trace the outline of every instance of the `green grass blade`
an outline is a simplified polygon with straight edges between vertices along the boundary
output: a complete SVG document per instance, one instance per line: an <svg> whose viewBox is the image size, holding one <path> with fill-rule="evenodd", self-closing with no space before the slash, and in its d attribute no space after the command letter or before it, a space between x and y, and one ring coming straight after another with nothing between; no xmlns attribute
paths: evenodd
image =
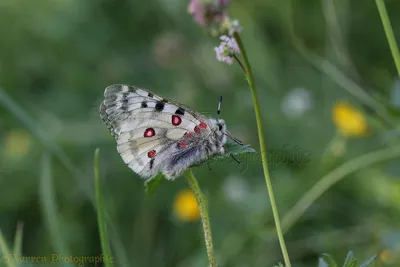
<svg viewBox="0 0 400 267"><path fill-rule="evenodd" d="M49 154L45 153L42 160L39 190L39 194L42 210L42 214L46 224L46 226L50 234L51 241L53 245L55 250L63 255L71 255L65 243L61 234L62 232L59 221L57 215L56 199L55 196L52 183L51 164L51 159ZM66 266L74 266L72 263L66 262Z"/></svg>
<svg viewBox="0 0 400 267"><path fill-rule="evenodd" d="M107 228L105 220L105 215L103 201L102 197L100 177L99 162L99 149L97 148L94 154L94 170L95 188L97 212L98 225L102 251L103 255L105 255L105 259L104 266L107 267L112 267L112 257L109 240Z"/></svg>
<svg viewBox="0 0 400 267"><path fill-rule="evenodd" d="M361 267L365 267L369 266L372 262L374 262L377 257L377 255L375 255L373 256L359 266Z"/></svg>
<svg viewBox="0 0 400 267"><path fill-rule="evenodd" d="M389 18L385 4L386 3L382 0L376 0L376 3L378 10L384 29L386 36L392 55L399 76L400 78L400 53L397 44Z"/></svg>
<svg viewBox="0 0 400 267"><path fill-rule="evenodd" d="M23 230L23 222L18 222L16 232L14 239L13 250L13 254L19 256L23 254L21 254L22 250Z"/></svg>
<svg viewBox="0 0 400 267"><path fill-rule="evenodd" d="M323 265L322 266L332 267L336 267L338 266L337 264L334 260L329 254L325 253L324 252L321 258L320 257L319 266Z"/></svg>
<svg viewBox="0 0 400 267"><path fill-rule="evenodd" d="M7 265L5 266L12 267L17 267L16 263L15 262L12 257L13 256L10 251L7 245L6 241L3 236L1 229L0 232L0 251L1 249L0 259L1 263L3 263Z"/></svg>
<svg viewBox="0 0 400 267"><path fill-rule="evenodd" d="M353 259L353 252L351 251L349 251L347 255L344 263L342 267L347 267Z"/></svg>

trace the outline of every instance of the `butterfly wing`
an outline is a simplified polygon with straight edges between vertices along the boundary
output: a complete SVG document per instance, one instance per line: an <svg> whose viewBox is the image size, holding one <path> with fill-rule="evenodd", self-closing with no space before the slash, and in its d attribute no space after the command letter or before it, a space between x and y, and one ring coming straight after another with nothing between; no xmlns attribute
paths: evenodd
<svg viewBox="0 0 400 267"><path fill-rule="evenodd" d="M104 96L105 98L100 107L100 115L117 142L117 149L126 164L135 172L144 178L150 178L157 174L168 156L172 153L176 153L179 148L177 142L183 138L187 132L195 132L197 127L208 120L203 115L190 109L167 98L155 95L148 91L133 86L125 85L111 85L105 89ZM203 131L210 131L210 127L206 127Z"/></svg>

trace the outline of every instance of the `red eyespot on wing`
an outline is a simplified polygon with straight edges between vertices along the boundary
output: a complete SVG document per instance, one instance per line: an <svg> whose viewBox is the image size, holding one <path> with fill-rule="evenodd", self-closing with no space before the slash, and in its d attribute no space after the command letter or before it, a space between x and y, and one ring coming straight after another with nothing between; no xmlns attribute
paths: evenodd
<svg viewBox="0 0 400 267"><path fill-rule="evenodd" d="M188 144L188 143L184 141L180 141L178 144L178 146L182 148L187 146Z"/></svg>
<svg viewBox="0 0 400 267"><path fill-rule="evenodd" d="M155 132L153 128L147 128L144 133L144 137L151 137L155 135Z"/></svg>
<svg viewBox="0 0 400 267"><path fill-rule="evenodd" d="M182 120L179 116L175 115L173 115L172 118L172 124L175 126L177 126L181 124Z"/></svg>
<svg viewBox="0 0 400 267"><path fill-rule="evenodd" d="M190 132L186 132L188 133L185 133L185 138L189 138L188 139L192 137L194 135Z"/></svg>
<svg viewBox="0 0 400 267"><path fill-rule="evenodd" d="M152 151L149 151L147 155L148 155L149 158L153 158L156 154L156 151L154 150L150 150Z"/></svg>
<svg viewBox="0 0 400 267"><path fill-rule="evenodd" d="M207 128L207 124L203 122L202 122L197 126L195 126L194 130L196 133L200 133L201 129L203 129Z"/></svg>

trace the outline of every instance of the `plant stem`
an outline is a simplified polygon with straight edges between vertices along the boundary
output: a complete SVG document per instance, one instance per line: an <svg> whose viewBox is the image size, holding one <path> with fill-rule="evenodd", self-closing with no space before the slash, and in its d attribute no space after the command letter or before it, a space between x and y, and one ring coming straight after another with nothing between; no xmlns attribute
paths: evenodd
<svg viewBox="0 0 400 267"><path fill-rule="evenodd" d="M240 66L245 74L246 75L247 75L246 70L241 62L236 55L233 55L233 56Z"/></svg>
<svg viewBox="0 0 400 267"><path fill-rule="evenodd" d="M253 101L257 124L259 140L261 153L263 170L266 184L271 204L272 210L277 232L278 237L284 260L286 267L291 267L290 261L281 229L279 216L278 209L276 204L271 181L268 170L266 148L264 141L264 137L262 127L262 123L260 107L255 86L252 72L251 67L246 54L243 43L238 33L234 33L234 37L239 47L244 64L246 72L245 73L248 83L250 87Z"/></svg>
<svg viewBox="0 0 400 267"><path fill-rule="evenodd" d="M195 196L200 212L202 223L204 235L208 258L209 259L210 267L216 267L216 261L214 257L213 245L212 238L211 228L209 220L208 211L204 198L198 183L191 169L188 169L185 173L188 182Z"/></svg>
<svg viewBox="0 0 400 267"><path fill-rule="evenodd" d="M400 54L393 31L385 5L384 1L382 0L376 0L376 3L384 29L391 51L397 70L399 76L400 78Z"/></svg>
<svg viewBox="0 0 400 267"><path fill-rule="evenodd" d="M289 212L283 217L282 223L282 227L285 233L290 229L299 218L315 201L319 197L332 186L345 177L355 171L372 165L378 163L398 157L400 157L400 146L383 149L366 154L345 163L332 171L320 179L312 188L308 190Z"/></svg>
<svg viewBox="0 0 400 267"><path fill-rule="evenodd" d="M94 170L95 188L96 200L97 212L97 216L99 231L101 246L104 257L104 267L111 267L113 259L111 252L109 239L105 219L105 215L103 201L102 197L100 177L99 164L99 149L97 148L94 155Z"/></svg>

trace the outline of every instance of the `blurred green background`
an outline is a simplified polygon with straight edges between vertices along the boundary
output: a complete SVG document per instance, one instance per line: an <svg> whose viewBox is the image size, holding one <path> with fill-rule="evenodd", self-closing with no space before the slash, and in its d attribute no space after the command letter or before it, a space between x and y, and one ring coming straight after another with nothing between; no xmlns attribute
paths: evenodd
<svg viewBox="0 0 400 267"><path fill-rule="evenodd" d="M143 181L124 164L116 149L116 144L97 113L106 86L116 83L131 84L174 99L210 116L215 115L219 95L224 97L221 114L232 134L258 150L258 137L250 91L238 64L230 66L216 61L213 49L219 43L195 24L187 11L188 1L158 1L0 0L0 229L11 246L19 222L23 223L23 256L43 256L58 253L65 255L99 255L101 251L93 198L93 152L99 146L104 199L110 223L110 235L116 266L207 267L207 260L200 220L187 220L173 213L176 197L188 187L184 178L164 183L151 197L145 193ZM275 195L281 217L285 216L303 195L327 173L350 159L384 147L399 145L399 138L394 130L399 121L395 111L400 105L397 93L400 89L395 67L374 1L323 0L319 1L294 1L291 13L285 1L237 0L230 3L230 16L238 19L243 28L242 37L253 69L260 100ZM350 249L362 260L379 253L375 266L400 266L400 160L396 159L369 166L351 174L323 193L284 236L293 266L316 266L321 253L330 253L341 264ZM220 266L256 267L271 266L282 260L259 156L247 156L242 164L227 160L194 169L208 202L217 261ZM340 100L348 101L368 119L368 135L346 139L338 134L332 116L335 105ZM385 106L387 116L379 116L354 95L357 86ZM386 1L395 35L400 39L400 6L397 0ZM287 160L297 152L308 154L307 160ZM292 28L306 50L295 43Z"/></svg>

